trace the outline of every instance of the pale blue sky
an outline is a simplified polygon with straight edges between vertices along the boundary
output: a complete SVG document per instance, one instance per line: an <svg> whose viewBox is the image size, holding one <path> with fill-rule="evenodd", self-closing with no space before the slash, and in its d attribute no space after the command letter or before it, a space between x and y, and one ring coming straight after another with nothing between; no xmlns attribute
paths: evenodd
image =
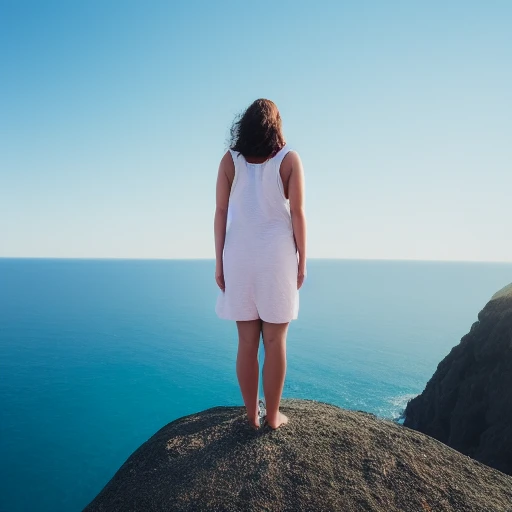
<svg viewBox="0 0 512 512"><path fill-rule="evenodd" d="M260 96L273 100L281 110L287 142L301 154L305 170L309 257L336 258L512 261L512 1L479 1L223 2L44 1L0 0L0 256L53 257L214 258L213 223L216 173L234 115Z"/></svg>

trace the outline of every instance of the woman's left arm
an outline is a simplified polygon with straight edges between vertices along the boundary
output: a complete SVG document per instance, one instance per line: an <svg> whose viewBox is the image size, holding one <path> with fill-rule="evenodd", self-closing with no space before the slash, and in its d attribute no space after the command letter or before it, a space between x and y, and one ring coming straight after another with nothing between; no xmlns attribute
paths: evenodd
<svg viewBox="0 0 512 512"><path fill-rule="evenodd" d="M228 150L220 162L218 171L216 187L216 207L214 221L214 232L216 259L215 279L220 289L225 292L225 286L223 268L223 253L225 240L227 219L228 205L230 192L235 172L233 160Z"/></svg>

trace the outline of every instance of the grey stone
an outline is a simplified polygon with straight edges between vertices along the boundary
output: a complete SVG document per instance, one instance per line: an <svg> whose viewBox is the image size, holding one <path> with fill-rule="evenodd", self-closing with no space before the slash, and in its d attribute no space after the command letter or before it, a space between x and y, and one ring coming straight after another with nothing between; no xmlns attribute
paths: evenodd
<svg viewBox="0 0 512 512"><path fill-rule="evenodd" d="M465 456L430 437L395 423L364 413L346 410L324 403L301 400L283 400L281 409L289 418L289 423L276 430L265 427L255 430L249 427L243 407L217 407L173 421L162 428L132 454L98 495L84 510L88 512L145 511L358 511L413 512L454 511L475 512L509 511L512 500L512 478Z"/></svg>

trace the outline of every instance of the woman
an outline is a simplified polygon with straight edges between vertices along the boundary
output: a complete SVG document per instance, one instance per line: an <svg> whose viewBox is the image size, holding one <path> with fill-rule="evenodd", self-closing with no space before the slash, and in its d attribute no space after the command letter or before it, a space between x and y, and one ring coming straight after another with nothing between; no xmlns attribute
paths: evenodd
<svg viewBox="0 0 512 512"><path fill-rule="evenodd" d="M275 104L267 99L255 100L232 126L230 147L221 160L218 172L216 188L216 208L214 226L216 257L215 279L220 289L216 305L216 313L221 318L236 321L239 338L236 371L249 422L255 428L259 427L258 405L259 369L257 357L261 332L263 339L265 355L263 369L263 387L266 405L266 423L274 429L286 424L288 419L279 409L286 371L286 339L289 322L298 317L299 291L306 274L306 223L304 207L304 174L299 154L289 148L284 139L280 114Z"/></svg>

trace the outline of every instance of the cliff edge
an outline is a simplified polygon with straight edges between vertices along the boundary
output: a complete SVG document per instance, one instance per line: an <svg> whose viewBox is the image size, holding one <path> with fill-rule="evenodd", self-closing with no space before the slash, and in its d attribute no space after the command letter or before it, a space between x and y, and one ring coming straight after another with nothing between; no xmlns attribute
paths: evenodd
<svg viewBox="0 0 512 512"><path fill-rule="evenodd" d="M304 510L327 511L437 511L509 511L512 500L512 478L469 458L426 435L367 413L350 411L319 402L299 400L282 400L282 410L291 418L288 424L274 431L267 427L255 431L247 424L243 407L217 407L173 421L161 429L132 454L93 501L85 508L85 512L146 511L299 511Z"/></svg>
<svg viewBox="0 0 512 512"><path fill-rule="evenodd" d="M406 406L404 425L430 435L462 453L512 476L512 283L496 293L478 315L478 321L473 324L470 330L439 364L436 371L421 394L410 401Z"/></svg>

